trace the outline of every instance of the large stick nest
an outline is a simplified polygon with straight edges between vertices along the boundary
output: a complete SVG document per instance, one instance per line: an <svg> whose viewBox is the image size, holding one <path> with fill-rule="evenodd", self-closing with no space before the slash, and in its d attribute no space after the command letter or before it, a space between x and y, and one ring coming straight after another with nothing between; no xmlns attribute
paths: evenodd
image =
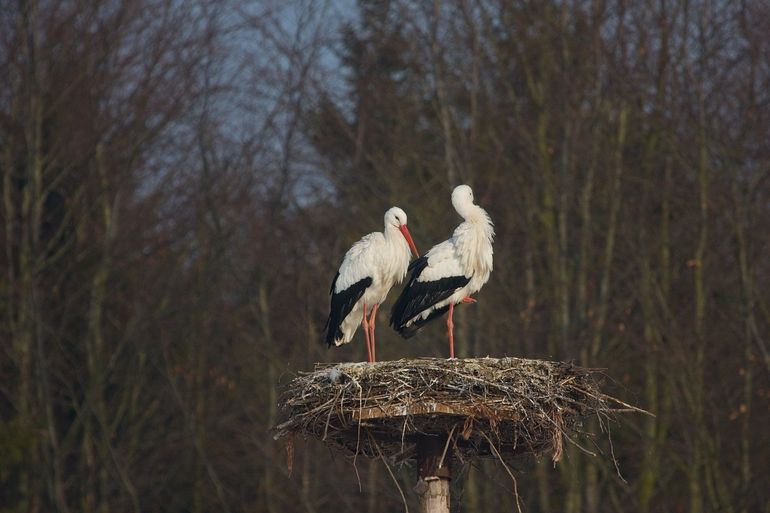
<svg viewBox="0 0 770 513"><path fill-rule="evenodd" d="M302 374L290 383L281 400L281 407L286 420L275 428L275 437L291 441L296 434L311 436L349 452L374 457L385 456L403 460L414 456L414 442L420 435L440 435L452 441L455 453L461 457L500 457L526 452L538 455L551 450L555 461L561 456L563 440L579 429L581 419L593 415L603 416L615 412L636 409L599 391L599 372L566 363L512 358L439 359L427 358L370 363L317 364L314 372Z"/></svg>

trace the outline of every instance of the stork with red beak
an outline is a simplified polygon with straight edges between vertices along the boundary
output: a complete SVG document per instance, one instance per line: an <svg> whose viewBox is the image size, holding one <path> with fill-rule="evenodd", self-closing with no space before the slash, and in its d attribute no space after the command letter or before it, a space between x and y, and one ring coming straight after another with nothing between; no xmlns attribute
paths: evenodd
<svg viewBox="0 0 770 513"><path fill-rule="evenodd" d="M472 189L466 185L460 185L454 189L451 197L453 206L464 221L455 229L451 238L435 246L422 257L412 262L409 267L411 274L407 284L394 305L390 322L391 326L405 338L411 338L428 322L448 312L447 326L450 350L450 358L454 358L453 319L454 306L460 303L472 303L477 301L469 296L479 291L488 280L493 266L493 250L494 226L487 212L475 204Z"/></svg>
<svg viewBox="0 0 770 513"><path fill-rule="evenodd" d="M362 324L367 345L368 361L373 363L376 359L375 342L375 322L377 311L393 285L402 281L406 275L410 259L410 250L419 258L419 253L408 230L406 213L398 207L392 207L384 215L384 231L371 233L365 236L353 245L347 252L331 286L330 312L325 328L325 341L330 346L339 346L351 341L359 324Z"/></svg>

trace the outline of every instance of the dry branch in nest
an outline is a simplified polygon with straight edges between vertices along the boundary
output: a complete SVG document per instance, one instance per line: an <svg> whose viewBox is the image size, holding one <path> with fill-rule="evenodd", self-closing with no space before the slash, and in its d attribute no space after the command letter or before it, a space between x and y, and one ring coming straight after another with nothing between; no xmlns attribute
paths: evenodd
<svg viewBox="0 0 770 513"><path fill-rule="evenodd" d="M524 452L539 455L550 451L555 462L561 457L563 440L579 429L581 418L632 410L642 411L604 394L599 389L599 372L565 363L513 358L438 359L426 358L368 363L317 364L314 372L303 374L292 381L283 395L281 407L286 420L275 428L275 437L290 442L295 435L311 436L349 452L374 457L392 457L397 461L415 457L414 441L422 435L449 436L456 456L463 458L508 456Z"/></svg>

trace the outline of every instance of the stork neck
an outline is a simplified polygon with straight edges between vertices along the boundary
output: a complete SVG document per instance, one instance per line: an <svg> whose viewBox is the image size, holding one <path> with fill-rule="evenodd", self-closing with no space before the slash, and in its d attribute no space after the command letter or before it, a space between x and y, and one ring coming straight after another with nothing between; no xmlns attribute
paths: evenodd
<svg viewBox="0 0 770 513"><path fill-rule="evenodd" d="M488 217L483 209L480 207L471 203L465 203L467 204L460 205L457 211L462 216L465 221L473 223L483 223L487 222Z"/></svg>
<svg viewBox="0 0 770 513"><path fill-rule="evenodd" d="M479 240L479 244L483 240L491 245L494 235L494 227L488 213L482 208L476 205L471 205L469 209L465 212L464 220L466 221L459 226L465 227L463 231L468 230L464 233L475 233L475 240Z"/></svg>
<svg viewBox="0 0 770 513"><path fill-rule="evenodd" d="M390 224L385 226L384 233L385 238L389 241L396 240L399 238L403 239L401 232L398 228Z"/></svg>

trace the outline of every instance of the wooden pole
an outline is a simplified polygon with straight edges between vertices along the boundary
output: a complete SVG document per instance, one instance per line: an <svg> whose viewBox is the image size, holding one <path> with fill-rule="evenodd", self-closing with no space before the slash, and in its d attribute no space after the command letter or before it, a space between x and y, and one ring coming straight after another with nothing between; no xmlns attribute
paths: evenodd
<svg viewBox="0 0 770 513"><path fill-rule="evenodd" d="M420 513L449 513L450 507L449 483L451 476L449 464L451 453L447 436L435 436L421 435L416 444L418 469L418 481L415 490L419 497Z"/></svg>

